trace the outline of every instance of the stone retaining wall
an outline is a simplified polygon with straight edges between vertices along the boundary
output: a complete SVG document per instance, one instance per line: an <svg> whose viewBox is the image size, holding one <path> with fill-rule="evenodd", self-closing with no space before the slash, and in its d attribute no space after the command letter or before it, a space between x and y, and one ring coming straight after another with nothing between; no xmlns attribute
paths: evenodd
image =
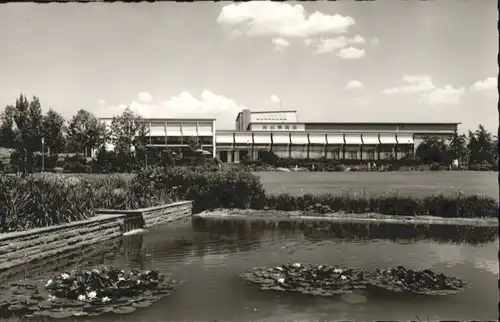
<svg viewBox="0 0 500 322"><path fill-rule="evenodd" d="M141 217L143 221L141 228L147 228L171 222L189 217L192 215L192 201L183 201L154 207L131 210L123 210L101 209L97 211L100 214L124 214L130 218L137 218Z"/></svg>
<svg viewBox="0 0 500 322"><path fill-rule="evenodd" d="M18 232L8 233L0 235L0 271L29 263L33 261L52 256L121 236L123 233L124 221L125 215L99 215L90 219L51 227L34 229L22 232Z"/></svg>
<svg viewBox="0 0 500 322"><path fill-rule="evenodd" d="M33 229L26 231L0 234L0 280L7 278L26 271L29 263L43 270L45 259L49 260L70 254L81 251L86 247L122 236L124 232L142 228L146 228L190 217L192 213L192 201L184 201L165 205L131 211L115 210L98 210L96 216L90 219L51 227ZM61 258L61 266L66 259ZM9 269L19 267L14 270Z"/></svg>

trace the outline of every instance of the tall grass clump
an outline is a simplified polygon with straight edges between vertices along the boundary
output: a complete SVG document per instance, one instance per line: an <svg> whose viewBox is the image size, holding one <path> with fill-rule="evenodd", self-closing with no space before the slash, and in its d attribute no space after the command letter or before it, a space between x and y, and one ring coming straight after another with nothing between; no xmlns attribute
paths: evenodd
<svg viewBox="0 0 500 322"><path fill-rule="evenodd" d="M220 208L238 208L243 209L252 208L256 209L263 208L265 204L265 191L258 177L255 176L248 172L228 171L208 172L201 169L192 169L181 167L169 167L167 168L150 168L138 174L136 179L144 184L151 182L156 190L171 191L177 200L193 200L193 212L199 212L204 210Z"/></svg>
<svg viewBox="0 0 500 322"><path fill-rule="evenodd" d="M86 181L78 178L44 177L27 176L23 177L19 176L0 175L0 232L21 231L29 229L62 224L89 218L95 214L93 204L93 187Z"/></svg>
<svg viewBox="0 0 500 322"><path fill-rule="evenodd" d="M308 194L296 197L287 194L271 195L266 197L266 208L287 211L303 211L322 214L336 212L352 213L356 214L367 213L375 213L396 216L432 216L450 218L483 218L488 217L492 218L498 216L498 203L494 198L481 196L470 196L459 193L452 196L439 195L435 196L418 197L402 194L389 193L379 196L370 196L366 194L338 195L327 194L315 195Z"/></svg>
<svg viewBox="0 0 500 322"><path fill-rule="evenodd" d="M156 189L152 181L144 180L136 176L131 180L127 180L117 175L111 175L104 177L96 177L89 179L94 190L94 207L98 209L107 209L130 210L151 207L171 203L174 199L171 192L164 189Z"/></svg>

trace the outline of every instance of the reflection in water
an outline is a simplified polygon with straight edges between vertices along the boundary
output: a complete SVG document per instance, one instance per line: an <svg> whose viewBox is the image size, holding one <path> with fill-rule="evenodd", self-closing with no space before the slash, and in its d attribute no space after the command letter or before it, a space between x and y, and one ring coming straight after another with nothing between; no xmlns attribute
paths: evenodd
<svg viewBox="0 0 500 322"><path fill-rule="evenodd" d="M195 230L208 230L221 231L238 234L242 231L249 230L279 229L284 231L293 230L298 230L303 232L307 237L312 239L331 238L341 238L344 240L365 240L382 239L400 242L413 242L421 240L434 240L439 242L481 244L492 242L498 237L498 227L443 225L428 225L388 224L389 223L370 224L328 223L330 222L308 224L285 221L281 222L271 221L259 221L255 220L249 221L218 219L209 219L196 217L193 224Z"/></svg>
<svg viewBox="0 0 500 322"><path fill-rule="evenodd" d="M96 245L93 251L80 252L72 264L61 256L56 262L89 267L100 264L111 264L125 268L156 269L186 282L171 296L148 308L131 315L93 317L91 321L147 321L168 320L191 321L195 320L266 321L301 320L374 320L378 319L411 320L418 316L425 320L428 315L432 320L447 319L496 319L498 262L497 257L498 248L491 228L479 227L468 230L463 227L413 227L393 225L330 225L326 227L283 227L279 229L267 223L239 223L195 222L155 227L140 235L122 237L112 243ZM344 265L370 270L377 268L400 265L416 269L427 268L464 279L471 287L462 293L446 297L406 296L390 294L371 295L367 293L356 293L330 298L305 297L298 294L264 292L242 280L238 275L253 266L273 266L296 261L314 264ZM58 268L42 266L38 271L33 271L31 278L46 276L45 269L51 274Z"/></svg>

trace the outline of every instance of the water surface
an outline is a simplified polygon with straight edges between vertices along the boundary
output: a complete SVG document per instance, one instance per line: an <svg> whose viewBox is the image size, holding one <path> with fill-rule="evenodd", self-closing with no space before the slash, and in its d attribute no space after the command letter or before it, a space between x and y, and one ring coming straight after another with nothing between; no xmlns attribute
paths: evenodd
<svg viewBox="0 0 500 322"><path fill-rule="evenodd" d="M117 265L124 268L157 269L171 274L177 279L185 281L177 291L146 309L141 309L130 315L120 316L110 315L82 319L86 321L163 321L167 320L188 321L218 321L349 320L407 320L480 319L497 319L498 243L490 233L488 240L474 240L474 244L461 242L455 239L442 242L438 238L427 235L420 239L413 235L406 238L400 234L384 237L373 225L371 237L359 239L348 234L358 234L359 230L345 229L343 235L312 229L265 229L248 225L222 226L215 224L208 225L185 223L156 227L141 235L123 237L118 243L107 244L106 254L101 256L91 252L81 254L81 264L90 266L102 263ZM416 269L428 268L465 279L470 287L465 292L445 297L416 296L386 293L375 296L363 293L326 298L260 291L255 285L249 284L237 275L255 266L275 266L289 262L305 262L315 264L335 264L370 269L400 265ZM56 267L47 267L45 271L38 271L34 278L43 279L52 275L51 270L57 271ZM114 253L110 253L109 247L114 247ZM22 274L30 274L27 269Z"/></svg>

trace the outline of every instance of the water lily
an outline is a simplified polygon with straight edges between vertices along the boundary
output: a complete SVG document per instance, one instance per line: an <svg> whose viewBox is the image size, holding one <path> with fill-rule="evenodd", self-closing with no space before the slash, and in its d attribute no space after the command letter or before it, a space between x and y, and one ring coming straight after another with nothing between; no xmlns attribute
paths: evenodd
<svg viewBox="0 0 500 322"><path fill-rule="evenodd" d="M283 271L283 268L278 266L279 267L274 268L279 271Z"/></svg>
<svg viewBox="0 0 500 322"><path fill-rule="evenodd" d="M119 276L118 281L123 281L126 279L124 277L120 277Z"/></svg>
<svg viewBox="0 0 500 322"><path fill-rule="evenodd" d="M284 284L285 279L283 278L279 278L278 281L278 283L282 284L283 282Z"/></svg>
<svg viewBox="0 0 500 322"><path fill-rule="evenodd" d="M51 279L49 279L45 285L45 287L47 287L53 284L53 280Z"/></svg>
<svg viewBox="0 0 500 322"><path fill-rule="evenodd" d="M50 295L49 295L47 299L48 301L52 301L56 299L56 296Z"/></svg>
<svg viewBox="0 0 500 322"><path fill-rule="evenodd" d="M141 280L137 280L137 284L140 284L141 282Z"/></svg>
<svg viewBox="0 0 500 322"><path fill-rule="evenodd" d="M62 273L61 276L61 278L65 280L70 278L70 275L66 273Z"/></svg>
<svg viewBox="0 0 500 322"><path fill-rule="evenodd" d="M97 274L99 274L100 273L98 269L94 268L92 271L92 273Z"/></svg>
<svg viewBox="0 0 500 322"><path fill-rule="evenodd" d="M78 300L81 301L85 301L86 300L86 296L82 294L81 293L78 297Z"/></svg>
<svg viewBox="0 0 500 322"><path fill-rule="evenodd" d="M341 279L344 280L348 279L347 278L346 276L342 275L341 274Z"/></svg>
<svg viewBox="0 0 500 322"><path fill-rule="evenodd" d="M296 268L300 268L301 266L301 264L299 263L296 263L292 264L292 267Z"/></svg>
<svg viewBox="0 0 500 322"><path fill-rule="evenodd" d="M107 297L103 297L102 300L103 303L109 302L111 300Z"/></svg>
<svg viewBox="0 0 500 322"><path fill-rule="evenodd" d="M90 299L92 299L96 297L97 295L98 294L94 291L90 291L92 292L87 293L87 297Z"/></svg>
<svg viewBox="0 0 500 322"><path fill-rule="evenodd" d="M341 269L337 268L332 271L335 273L340 274L344 271Z"/></svg>

